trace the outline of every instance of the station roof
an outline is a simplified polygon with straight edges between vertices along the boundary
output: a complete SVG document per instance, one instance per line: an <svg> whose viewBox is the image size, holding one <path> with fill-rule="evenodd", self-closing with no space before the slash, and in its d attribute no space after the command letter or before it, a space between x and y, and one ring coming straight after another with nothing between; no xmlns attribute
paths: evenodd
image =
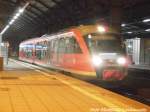
<svg viewBox="0 0 150 112"><path fill-rule="evenodd" d="M0 0L0 28L1 30L7 25L18 9L19 7L23 7L27 1L28 2L30 3L24 12L10 27L4 34L3 37L4 40L8 40L12 42L18 41L19 42L26 39L40 36L47 33L51 34L50 33L58 31L58 30L66 28L70 26L74 26L90 22L94 22L94 21L99 19L101 20L105 19L108 20L108 16L111 8L111 2L109 2L114 0ZM147 38L150 33L149 29L150 27L150 21L144 22L142 20L150 18L150 0L117 0L122 5L123 9L123 16L122 33L125 38L132 38L138 36L138 37Z"/></svg>

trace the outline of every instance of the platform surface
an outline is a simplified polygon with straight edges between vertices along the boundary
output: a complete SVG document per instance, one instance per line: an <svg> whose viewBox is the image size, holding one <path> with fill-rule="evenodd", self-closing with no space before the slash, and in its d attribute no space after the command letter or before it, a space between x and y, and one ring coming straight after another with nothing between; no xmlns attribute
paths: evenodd
<svg viewBox="0 0 150 112"><path fill-rule="evenodd" d="M150 112L150 107L141 103L111 92L102 88L96 86L83 81L78 80L68 76L62 75L64 74L54 72L32 65L14 60L10 60L8 65L6 66L4 71L0 71L0 112Z"/></svg>
<svg viewBox="0 0 150 112"><path fill-rule="evenodd" d="M140 65L130 65L129 68L134 69L145 70L150 71L150 65L142 65L138 64Z"/></svg>

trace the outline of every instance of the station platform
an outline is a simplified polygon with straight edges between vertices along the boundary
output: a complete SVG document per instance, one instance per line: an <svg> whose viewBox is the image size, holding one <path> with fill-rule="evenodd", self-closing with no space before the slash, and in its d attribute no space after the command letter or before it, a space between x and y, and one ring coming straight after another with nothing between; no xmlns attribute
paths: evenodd
<svg viewBox="0 0 150 112"><path fill-rule="evenodd" d="M149 66L147 65L130 65L129 68L131 69L144 70L150 71L150 64Z"/></svg>
<svg viewBox="0 0 150 112"><path fill-rule="evenodd" d="M5 65L4 71L0 71L0 112L150 112L150 106L141 103L125 97L107 90L77 79L46 69L37 66L22 62L10 59L8 65Z"/></svg>

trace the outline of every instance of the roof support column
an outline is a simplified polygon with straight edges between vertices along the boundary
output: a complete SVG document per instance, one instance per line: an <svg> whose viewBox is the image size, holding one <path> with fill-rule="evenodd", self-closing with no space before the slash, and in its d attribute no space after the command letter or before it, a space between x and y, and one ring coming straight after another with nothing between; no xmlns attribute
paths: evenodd
<svg viewBox="0 0 150 112"><path fill-rule="evenodd" d="M117 33L121 33L121 29L122 15L123 11L122 13L122 5L121 1L123 0L111 0L110 13L110 25L113 29L114 28L115 31L117 31Z"/></svg>

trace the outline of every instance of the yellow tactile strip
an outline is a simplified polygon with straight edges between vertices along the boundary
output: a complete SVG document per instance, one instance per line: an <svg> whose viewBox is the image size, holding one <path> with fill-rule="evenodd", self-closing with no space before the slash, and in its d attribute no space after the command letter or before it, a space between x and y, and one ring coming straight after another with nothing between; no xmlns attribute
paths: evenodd
<svg viewBox="0 0 150 112"><path fill-rule="evenodd" d="M103 112L108 111L111 112L111 107L114 110L115 110L119 112L129 110L131 106L132 107L141 110L138 112L140 112L144 111L139 109L143 109L148 111L149 107L145 105L129 99L116 94L110 92L101 88L95 86L79 80L71 78L72 77L67 77L61 74L57 74L52 72L46 73L40 70L35 70L34 68L30 69L28 69L23 66L22 65L22 61L20 65L19 63L21 62L17 62L18 64L14 63L15 61L8 62L10 63L9 67L6 67L6 71L0 72L0 112L71 112ZM112 107L111 106L110 111L106 109L108 109L110 105L111 104L116 105L116 107ZM119 111L118 107L123 109ZM27 65L29 64L25 65L30 68L32 67ZM12 78L8 78L6 77L8 77L13 77ZM100 101L96 99L101 99ZM12 70L11 66L13 66ZM16 77L18 78L13 78L14 77Z"/></svg>

